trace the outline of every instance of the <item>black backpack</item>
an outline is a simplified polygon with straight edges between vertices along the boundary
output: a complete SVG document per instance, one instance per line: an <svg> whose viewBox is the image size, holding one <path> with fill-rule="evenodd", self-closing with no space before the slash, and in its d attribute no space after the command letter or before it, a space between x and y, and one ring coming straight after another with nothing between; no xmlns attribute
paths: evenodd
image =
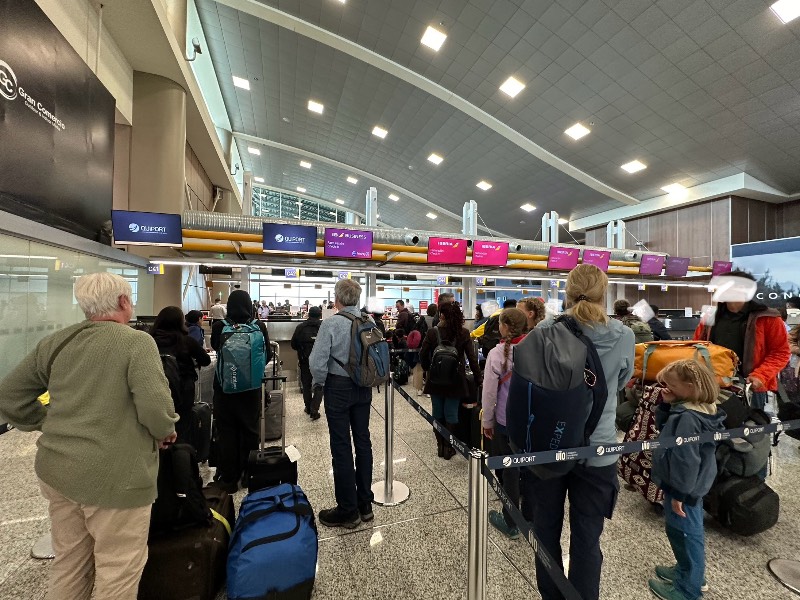
<svg viewBox="0 0 800 600"><path fill-rule="evenodd" d="M152 507L150 533L156 534L196 525L208 525L211 521L212 515L202 492L203 484L199 471L197 456L194 448L190 444L176 443L160 451L157 484L158 496Z"/></svg>
<svg viewBox="0 0 800 600"><path fill-rule="evenodd" d="M175 356L167 353L160 354L163 371L168 381L170 390L174 405L176 409L181 403L181 390L182 388L180 370Z"/></svg>
<svg viewBox="0 0 800 600"><path fill-rule="evenodd" d="M435 328L437 339L437 345L433 350L430 367L428 373L427 381L433 385L442 386L452 386L457 384L459 380L460 353L454 345L450 342L443 342L439 327Z"/></svg>
<svg viewBox="0 0 800 600"><path fill-rule="evenodd" d="M725 527L733 532L743 536L749 536L764 532L776 524L779 516L780 503L778 494L757 476L746 477L728 476L717 480L709 493L704 499L704 508Z"/></svg>
<svg viewBox="0 0 800 600"><path fill-rule="evenodd" d="M414 330L419 331L423 340L428 330L428 325L426 319L421 314L417 313L413 313L410 318L410 331L406 332L407 334Z"/></svg>
<svg viewBox="0 0 800 600"><path fill-rule="evenodd" d="M489 352L498 345L501 338L499 328L499 315L495 315L488 318L484 326L484 334L478 338L479 346L485 359L488 356Z"/></svg>
<svg viewBox="0 0 800 600"><path fill-rule="evenodd" d="M397 357L394 362L392 376L393 380L399 385L404 385L408 383L410 374L410 369L408 363L401 357Z"/></svg>
<svg viewBox="0 0 800 600"><path fill-rule="evenodd" d="M321 320L317 320L313 321L307 321L303 326L298 337L298 359L300 363L307 364L311 353L321 324Z"/></svg>
<svg viewBox="0 0 800 600"><path fill-rule="evenodd" d="M509 438L512 446L526 453L586 446L600 419L608 399L606 380L597 350L575 319L568 316L560 316L552 327L534 328L514 349L513 369L506 410L506 419ZM563 455L557 462L530 468L542 479L565 475L577 463Z"/></svg>

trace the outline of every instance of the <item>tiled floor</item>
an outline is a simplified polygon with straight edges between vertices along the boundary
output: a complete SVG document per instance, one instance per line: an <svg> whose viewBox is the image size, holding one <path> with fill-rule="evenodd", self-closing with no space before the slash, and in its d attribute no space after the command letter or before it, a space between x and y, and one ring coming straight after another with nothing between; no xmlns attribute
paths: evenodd
<svg viewBox="0 0 800 600"><path fill-rule="evenodd" d="M395 479L408 484L412 495L405 504L393 508L375 507L375 521L348 532L320 527L320 554L314 599L378 598L385 599L466 599L467 551L467 462L459 456L448 462L436 457L432 432L420 416L396 396ZM744 539L727 533L707 519L708 600L749 599L777 600L793 597L766 572L766 561L773 557L800 558L800 452L798 442L784 437L777 450L777 468L768 481L781 496L781 519L776 527L764 534ZM48 564L28 557L33 542L48 529L45 503L39 495L33 468L36 435L13 431L0 436L0 596L3 600L43 598ZM654 564L670 562L671 555L661 521L638 494L622 490L614 519L608 522L602 541L605 557L602 598L612 600L650 598L646 583ZM296 391L290 392L287 405L288 442L300 449L300 482L316 511L333 505L333 490L325 418L313 423L302 413L302 402ZM537 600L532 552L524 541L509 541L490 528L488 584L487 598L491 600ZM384 424L383 395L374 394L372 432L375 461L374 480L382 479ZM420 397L422 405L429 405L429 400Z"/></svg>

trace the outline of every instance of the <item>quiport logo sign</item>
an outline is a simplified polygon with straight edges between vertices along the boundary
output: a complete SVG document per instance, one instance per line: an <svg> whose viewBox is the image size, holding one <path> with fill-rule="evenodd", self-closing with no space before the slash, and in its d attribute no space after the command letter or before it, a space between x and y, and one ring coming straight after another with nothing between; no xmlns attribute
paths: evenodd
<svg viewBox="0 0 800 600"><path fill-rule="evenodd" d="M112 214L112 227L115 244L182 247L182 231L180 215L170 214L114 210Z"/></svg>
<svg viewBox="0 0 800 600"><path fill-rule="evenodd" d="M263 223L263 252L270 253L307 254L312 255L316 254L317 228L313 226L296 225L269 223Z"/></svg>

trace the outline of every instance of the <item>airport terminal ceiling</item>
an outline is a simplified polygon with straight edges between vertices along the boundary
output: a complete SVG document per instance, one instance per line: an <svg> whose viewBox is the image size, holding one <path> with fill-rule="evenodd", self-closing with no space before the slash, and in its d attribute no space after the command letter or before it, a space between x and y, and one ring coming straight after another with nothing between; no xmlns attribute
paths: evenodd
<svg viewBox="0 0 800 600"><path fill-rule="evenodd" d="M543 213L553 209L569 220L665 195L661 188L675 184L688 188L745 172L787 196L800 190L797 92L800 87L798 21L785 24L762 2L708 3L704 1L622 2L451 1L327 0L314 1L197 0L197 8L244 167L273 187L289 190L305 188L310 196L362 211L365 187L378 186L381 220L394 227L457 229L463 201L475 199L487 227L506 235L533 238ZM420 41L429 25L447 36L437 52ZM513 98L498 89L511 76L524 86ZM578 122L591 132L576 141L564 132ZM433 209L425 201L441 207L439 223L431 224L425 214ZM647 167L631 174L621 167L637 159ZM309 100L322 104L322 114L309 110ZM490 183L490 190L475 187L481 180ZM526 203L537 208L529 213L519 208ZM442 159L437 165L427 158L434 153Z"/></svg>

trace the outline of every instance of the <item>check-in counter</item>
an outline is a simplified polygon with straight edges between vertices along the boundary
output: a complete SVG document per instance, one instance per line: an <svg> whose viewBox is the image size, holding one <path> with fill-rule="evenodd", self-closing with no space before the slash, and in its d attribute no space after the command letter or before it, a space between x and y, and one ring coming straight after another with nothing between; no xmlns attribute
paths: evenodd
<svg viewBox="0 0 800 600"><path fill-rule="evenodd" d="M276 317L269 317L264 320L271 341L277 342L279 346L280 356L283 365L284 375L286 375L289 381L296 381L298 377L298 364L297 353L291 348L290 343L292 337L298 325L306 319L295 317L290 317L278 316Z"/></svg>

